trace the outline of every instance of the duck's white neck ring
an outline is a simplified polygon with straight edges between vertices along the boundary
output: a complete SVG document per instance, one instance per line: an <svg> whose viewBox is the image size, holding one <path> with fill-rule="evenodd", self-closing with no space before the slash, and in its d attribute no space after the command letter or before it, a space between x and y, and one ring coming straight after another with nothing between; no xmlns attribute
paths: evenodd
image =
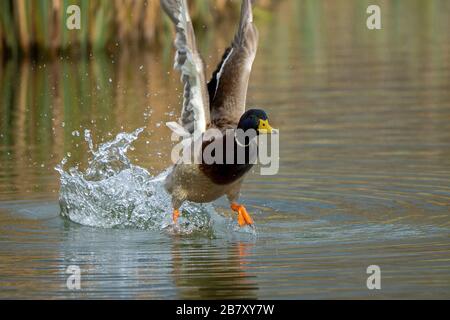
<svg viewBox="0 0 450 320"><path fill-rule="evenodd" d="M234 139L237 145L239 145L241 147L248 147L253 139L250 139L249 143L248 144L244 144L239 141L236 135L236 132L234 132Z"/></svg>

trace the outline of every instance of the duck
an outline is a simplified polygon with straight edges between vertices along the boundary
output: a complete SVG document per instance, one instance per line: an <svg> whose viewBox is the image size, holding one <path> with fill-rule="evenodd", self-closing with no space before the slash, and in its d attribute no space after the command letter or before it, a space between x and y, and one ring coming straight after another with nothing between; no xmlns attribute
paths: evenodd
<svg viewBox="0 0 450 320"><path fill-rule="evenodd" d="M175 26L175 58L174 69L180 71L182 83L184 87L181 115L178 122L168 122L167 126L175 132L180 127L190 138L189 146L200 140L200 148L187 148L190 150L194 149L192 158L202 161L183 161L178 159L165 178L164 186L171 197L173 223L176 224L180 213L180 207L186 201L201 203L211 202L223 196L227 197L231 209L236 213L239 226L254 225L252 218L243 204L239 203L240 192L245 177L255 163L255 137L261 134L270 134L275 131L269 123L267 114L264 110L255 108L246 110L246 99L249 80L258 45L258 31L253 21L252 0L242 0L239 23L231 44L225 51L220 62L208 82L206 82L205 65L197 49L195 35L186 0L161 0L161 6ZM223 147L222 155L211 153L215 161L205 161L205 152L213 145ZM237 155L243 155L241 161L237 161ZM231 161L223 160L231 155Z"/></svg>

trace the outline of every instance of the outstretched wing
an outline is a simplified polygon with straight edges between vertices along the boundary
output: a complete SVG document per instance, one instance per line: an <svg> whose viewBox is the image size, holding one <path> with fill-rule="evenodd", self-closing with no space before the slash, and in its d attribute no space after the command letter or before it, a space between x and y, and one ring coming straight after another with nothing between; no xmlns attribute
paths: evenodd
<svg viewBox="0 0 450 320"><path fill-rule="evenodd" d="M252 4L252 0L243 0L241 7L241 13L239 26L231 46L225 52L219 65L208 84L209 97L211 116L211 120L215 123L223 121L234 123L238 122L240 117L245 111L246 98L249 79L252 66L256 54L258 43L258 32L256 27L253 23Z"/></svg>
<svg viewBox="0 0 450 320"><path fill-rule="evenodd" d="M197 132L204 132L210 121L209 99L206 84L203 62L196 48L195 36L187 5L185 0L161 0L162 7L176 26L176 30L175 47L176 51L174 68L181 72L181 79L184 85L184 95L183 106L180 121L181 125L190 133Z"/></svg>

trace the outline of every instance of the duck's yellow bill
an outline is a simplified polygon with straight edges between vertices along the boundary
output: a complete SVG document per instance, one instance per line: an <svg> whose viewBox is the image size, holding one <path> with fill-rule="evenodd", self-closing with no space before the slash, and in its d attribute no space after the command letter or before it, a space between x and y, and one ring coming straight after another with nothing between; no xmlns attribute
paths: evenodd
<svg viewBox="0 0 450 320"><path fill-rule="evenodd" d="M272 133L273 129L270 125L267 118L267 120L264 120L260 119L259 121L258 130L260 133L269 134L267 133Z"/></svg>

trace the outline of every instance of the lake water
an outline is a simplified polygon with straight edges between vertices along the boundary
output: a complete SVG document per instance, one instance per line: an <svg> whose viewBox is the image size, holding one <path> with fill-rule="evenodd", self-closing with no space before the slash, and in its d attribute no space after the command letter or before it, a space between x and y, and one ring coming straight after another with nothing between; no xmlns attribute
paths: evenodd
<svg viewBox="0 0 450 320"><path fill-rule="evenodd" d="M180 221L190 226L178 233L166 226L172 210L154 195L147 201L140 182L159 196L159 188L153 188L154 178L170 165L171 135L164 122L178 119L181 87L178 73L172 71L173 52L169 41L157 50L116 54L91 56L85 61L63 56L52 61L0 63L0 298L114 298L137 299L194 298L378 298L450 298L450 37L450 4L446 1L381 1L383 30L370 32L365 26L366 1L282 1L269 13L259 13L260 45L249 88L248 105L266 109L272 125L280 130L280 170L275 176L260 176L257 167L244 184L241 198L256 222L256 231L240 230L224 198L207 207L190 205ZM95 182L96 198L82 189L94 186L74 179L85 170L92 155L84 138L85 128L91 131L94 151L121 132L130 132L144 127L127 154L129 172L119 168L113 178ZM201 30L199 44L210 73L233 35L233 27L227 26ZM55 168L64 158L70 197L79 192L63 218L59 204L61 177ZM71 264L81 267L81 291L66 289L67 269ZM381 270L381 290L367 290L367 266L378 265ZM68 168L79 166L69 178Z"/></svg>

